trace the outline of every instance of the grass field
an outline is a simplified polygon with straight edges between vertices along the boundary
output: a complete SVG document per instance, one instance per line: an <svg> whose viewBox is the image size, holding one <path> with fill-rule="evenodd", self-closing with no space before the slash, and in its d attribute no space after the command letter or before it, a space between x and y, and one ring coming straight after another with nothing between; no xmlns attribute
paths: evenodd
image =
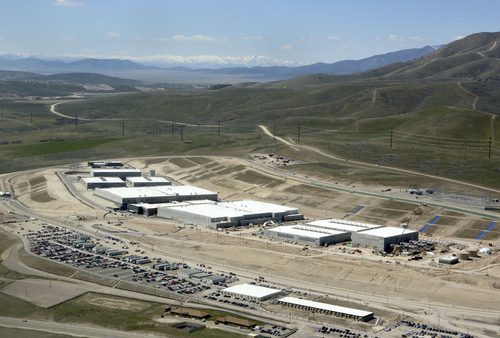
<svg viewBox="0 0 500 338"><path fill-rule="evenodd" d="M161 304L106 295L89 293L48 309L40 308L13 297L0 293L0 316L31 319L45 321L55 321L60 323L90 325L121 331L167 335L171 337L219 337L224 338L241 337L241 335L214 329L206 329L190 334L177 330L170 324L163 324L154 320L164 314L165 305ZM214 316L221 316L234 315L230 313L203 309ZM235 317L244 318L239 316Z"/></svg>

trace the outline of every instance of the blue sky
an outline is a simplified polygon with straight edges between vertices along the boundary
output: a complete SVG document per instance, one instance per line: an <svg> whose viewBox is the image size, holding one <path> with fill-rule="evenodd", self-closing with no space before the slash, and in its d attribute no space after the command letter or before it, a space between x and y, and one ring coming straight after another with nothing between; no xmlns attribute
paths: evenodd
<svg viewBox="0 0 500 338"><path fill-rule="evenodd" d="M0 0L0 53L32 54L45 56L76 55L99 57L124 57L144 58L156 55L167 55L187 57L213 55L222 57L263 56L307 64L318 62L331 63L342 60L356 60L397 50L449 43L455 39L474 33L499 31L500 1L496 0L420 0L183 0Z"/></svg>

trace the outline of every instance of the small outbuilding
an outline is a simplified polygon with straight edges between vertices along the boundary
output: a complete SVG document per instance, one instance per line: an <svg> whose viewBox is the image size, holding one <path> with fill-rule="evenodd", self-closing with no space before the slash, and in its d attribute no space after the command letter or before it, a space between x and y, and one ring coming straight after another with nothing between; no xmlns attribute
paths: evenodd
<svg viewBox="0 0 500 338"><path fill-rule="evenodd" d="M191 278L193 275L198 274L203 272L202 270L196 269L181 269L183 270L179 270L177 274L180 277L187 278Z"/></svg>
<svg viewBox="0 0 500 338"><path fill-rule="evenodd" d="M174 308L170 310L171 313L177 315L184 317L190 317L198 319L205 319L210 317L210 314L202 311L191 309L179 307L180 308Z"/></svg>
<svg viewBox="0 0 500 338"><path fill-rule="evenodd" d="M216 324L235 325L244 328L248 329L252 328L256 326L256 323L253 322L249 320L243 319L238 318L230 316L225 316L227 317L219 318L216 320Z"/></svg>
<svg viewBox="0 0 500 338"><path fill-rule="evenodd" d="M439 263L444 264L453 265L459 263L459 258L455 256L447 256L439 258Z"/></svg>
<svg viewBox="0 0 500 338"><path fill-rule="evenodd" d="M214 276L210 275L210 276L202 278L202 281L208 284L217 285L218 285L225 282L226 280L226 278L222 276L218 276L216 275Z"/></svg>

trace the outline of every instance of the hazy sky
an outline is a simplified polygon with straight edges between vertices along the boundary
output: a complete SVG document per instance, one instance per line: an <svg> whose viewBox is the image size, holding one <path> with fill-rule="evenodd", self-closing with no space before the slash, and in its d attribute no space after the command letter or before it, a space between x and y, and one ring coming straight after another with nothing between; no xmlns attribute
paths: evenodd
<svg viewBox="0 0 500 338"><path fill-rule="evenodd" d="M499 31L500 1L496 0L318 0L59 0L0 0L0 53L17 53L53 56L66 54L99 57L146 57L155 55L192 56L215 55L224 57L253 56L261 55L278 59L307 63L323 62L330 63L342 60L358 59L397 50L449 43L455 39L474 33Z"/></svg>

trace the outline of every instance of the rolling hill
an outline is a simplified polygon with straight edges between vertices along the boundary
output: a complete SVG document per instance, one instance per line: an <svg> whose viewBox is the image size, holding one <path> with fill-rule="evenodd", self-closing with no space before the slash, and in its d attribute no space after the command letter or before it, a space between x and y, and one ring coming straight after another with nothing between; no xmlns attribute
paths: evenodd
<svg viewBox="0 0 500 338"><path fill-rule="evenodd" d="M500 121L497 117L500 100L500 81L498 77L498 33L479 33L451 43L425 57L405 62L395 63L360 73L347 75L309 74L285 80L266 83L245 83L216 90L162 90L68 102L57 106L58 111L68 116L78 116L82 121L76 126L72 120L68 121L58 118L56 125L69 125L56 137L79 134L81 138L103 136L124 139L107 148L124 154L218 153L266 152L281 146L274 141L262 135L258 126L264 124L277 135L297 142L297 135L300 129L300 142L346 158L407 168L477 182L499 185L500 149L496 145L500 138ZM26 119L25 108L12 105L11 126ZM221 136L216 132L220 122ZM48 124L50 113L45 112ZM18 123L18 128L27 126Z"/></svg>

